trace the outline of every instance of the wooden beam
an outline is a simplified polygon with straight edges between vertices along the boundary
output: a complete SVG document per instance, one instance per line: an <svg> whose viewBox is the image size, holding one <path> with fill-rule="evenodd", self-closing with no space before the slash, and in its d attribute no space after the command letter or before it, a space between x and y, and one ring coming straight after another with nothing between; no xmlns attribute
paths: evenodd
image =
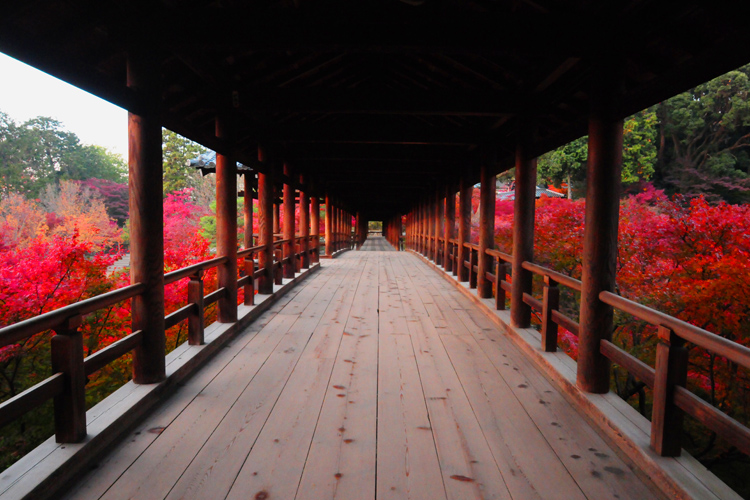
<svg viewBox="0 0 750 500"><path fill-rule="evenodd" d="M136 383L147 384L158 382L166 377L165 360L164 267L162 184L162 149L161 128L158 115L159 65L147 46L132 47L128 57L128 87L148 98L150 105L146 106L143 114L128 113L129 161L130 252L131 256L130 271L131 283L143 283L146 287L145 291L132 299L132 330L141 330L141 341L133 354L133 378Z"/></svg>
<svg viewBox="0 0 750 500"><path fill-rule="evenodd" d="M237 186L236 163L235 158L221 154L217 154L216 163L216 222L217 256L227 256L227 261L217 267L218 288L225 288L225 293L218 299L218 321L222 323L233 323L237 321L237 280L238 276L237 261ZM221 114L216 120L216 136L225 140L231 136L231 125L229 117Z"/></svg>
<svg viewBox="0 0 750 500"><path fill-rule="evenodd" d="M471 210L471 201L473 190L473 184L469 183L462 177L459 184L459 215L457 261L458 271L458 282L464 282L469 280L469 276L468 271L464 265L467 254L467 249L463 244L470 242Z"/></svg>
<svg viewBox="0 0 750 500"><path fill-rule="evenodd" d="M536 175L537 165L536 158L530 158L528 151L530 139L530 132L527 124L522 123L519 128L519 137L516 155L516 177L514 207L513 234L511 310L511 323L514 327L525 328L530 327L531 307L523 301L524 293L531 293L533 274L522 267L524 261L533 261L533 252L535 208Z"/></svg>
<svg viewBox="0 0 750 500"><path fill-rule="evenodd" d="M609 392L610 374L610 360L600 353L601 339L611 340L613 331L613 308L599 299L599 294L603 291L615 292L619 206L619 195L621 191L622 150L623 140L623 120L618 118L621 100L619 93L620 83L619 70L612 59L600 62L592 90L588 148L587 185L582 267L582 279L577 380L578 387L586 392L603 393Z"/></svg>
<svg viewBox="0 0 750 500"><path fill-rule="evenodd" d="M273 284L274 280L273 271L273 189L273 174L272 163L268 161L268 167L265 172L258 172L258 212L259 226L258 245L264 245L264 249L258 254L258 264L263 273L258 279L257 289L260 294L273 294ZM265 162L267 153L264 146L258 145L258 161Z"/></svg>
<svg viewBox="0 0 750 500"><path fill-rule="evenodd" d="M294 188L289 184L285 183L283 187L283 204L284 208L283 227L283 239L289 240L283 245L285 260L282 267L283 271L283 277L290 279L295 278L296 265L294 257L295 241L295 197ZM283 167L285 176L292 177L291 169L289 165L285 162Z"/></svg>
<svg viewBox="0 0 750 500"><path fill-rule="evenodd" d="M479 239L478 244L479 248L478 263L477 292L480 298L492 298L492 284L487 278L486 274L492 271L493 258L485 252L494 248L494 236L496 177L491 173L494 169L497 161L496 149L490 148L481 160L481 177L479 219Z"/></svg>

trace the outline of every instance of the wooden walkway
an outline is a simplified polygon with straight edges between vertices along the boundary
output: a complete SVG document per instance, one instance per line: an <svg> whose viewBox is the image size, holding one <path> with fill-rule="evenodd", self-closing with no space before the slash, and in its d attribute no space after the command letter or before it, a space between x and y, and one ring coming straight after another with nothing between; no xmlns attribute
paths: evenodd
<svg viewBox="0 0 750 500"><path fill-rule="evenodd" d="M601 438L517 349L470 301L411 253L393 251L350 251L323 263L324 268L294 289L173 395L68 494L71 499L167 498L320 500L395 499L639 499L659 498ZM374 237L365 244L372 249L384 243Z"/></svg>

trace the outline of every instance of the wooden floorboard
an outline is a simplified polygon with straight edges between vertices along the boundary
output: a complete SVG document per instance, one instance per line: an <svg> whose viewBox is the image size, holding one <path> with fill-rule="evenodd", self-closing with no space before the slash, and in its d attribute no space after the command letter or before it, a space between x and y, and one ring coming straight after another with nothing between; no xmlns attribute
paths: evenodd
<svg viewBox="0 0 750 500"><path fill-rule="evenodd" d="M67 499L123 498L300 499L425 499L642 499L657 498L552 385L476 307L415 256L395 250L381 238L369 238L361 251L347 252L324 262L321 271L266 313L185 384L68 493Z"/></svg>

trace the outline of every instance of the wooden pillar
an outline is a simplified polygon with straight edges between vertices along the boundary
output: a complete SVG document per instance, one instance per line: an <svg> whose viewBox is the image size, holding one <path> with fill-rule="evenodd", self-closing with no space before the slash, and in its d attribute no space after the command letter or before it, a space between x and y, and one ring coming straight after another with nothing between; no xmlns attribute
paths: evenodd
<svg viewBox="0 0 750 500"><path fill-rule="evenodd" d="M445 209L441 194L441 188L436 191L435 203L436 207L435 234L436 232L435 249L435 265L443 265L444 255L443 250L445 245L440 240L443 236L445 214L444 209Z"/></svg>
<svg viewBox="0 0 750 500"><path fill-rule="evenodd" d="M217 267L218 287L225 289L225 293L218 300L218 321L222 323L232 323L237 321L237 201L236 162L233 158L223 154L217 153L216 162L216 214L217 254L222 257L226 255L227 261ZM221 116L216 118L216 138L223 140L228 140L231 133L227 117Z"/></svg>
<svg viewBox="0 0 750 500"><path fill-rule="evenodd" d="M131 283L144 283L145 291L132 299L132 329L142 331L142 340L134 351L133 364L133 378L135 383L144 384L159 382L165 378L164 266L163 221L162 139L158 105L160 68L157 60L148 50L135 48L128 54L127 85L148 100L147 112L142 115L128 114L129 153L128 158L129 171L130 253L131 257L130 270Z"/></svg>
<svg viewBox="0 0 750 500"><path fill-rule="evenodd" d="M293 186L290 182L292 175L289 165L285 162L284 167L284 176L288 179L283 186L283 204L284 208L283 227L283 239L288 241L283 244L283 254L285 259L282 266L284 278L290 279L295 277L296 266L295 251L295 191Z"/></svg>
<svg viewBox="0 0 750 500"><path fill-rule="evenodd" d="M267 151L260 145L258 151L259 161L264 163L265 172L258 172L258 212L259 226L258 245L264 245L264 249L258 253L258 264L263 273L258 279L257 284L258 294L269 294L273 292L274 277L273 272L273 217L274 207L273 164L267 159Z"/></svg>
<svg viewBox="0 0 750 500"><path fill-rule="evenodd" d="M459 191L459 215L457 253L458 281L464 282L469 280L469 273L464 263L466 259L468 249L463 244L470 241L471 210L471 199L473 190L473 186L462 177L460 180Z"/></svg>
<svg viewBox="0 0 750 500"><path fill-rule="evenodd" d="M532 293L532 273L522 268L522 262L527 261L533 261L536 180L536 159L528 158L527 130L519 130L520 136L516 151L515 168L515 189L513 235L512 270L511 305L511 324L516 327L525 328L530 327L531 309L523 300L523 293Z"/></svg>
<svg viewBox="0 0 750 500"><path fill-rule="evenodd" d="M493 260L491 256L487 254L486 250L494 248L494 228L495 214L496 180L494 173L497 161L495 148L491 148L483 158L480 169L480 181L479 236L478 247L479 245L477 288L478 298L492 298L492 282L487 279L486 273L492 271Z"/></svg>
<svg viewBox="0 0 750 500"><path fill-rule="evenodd" d="M455 193L449 185L445 190L444 209L445 216L444 221L444 231L443 231L445 240L443 254L443 266L446 272L452 272L453 268L453 260L450 255L450 251L451 245L450 240L454 237L455 213Z"/></svg>
<svg viewBox="0 0 750 500"><path fill-rule="evenodd" d="M619 90L616 61L607 61L598 68L591 95L591 107L589 123L589 131L585 225L582 266L582 278L577 385L582 390L595 393L605 393L609 391L610 361L599 352L601 339L611 340L613 329L613 308L599 300L600 291L615 291L616 266L623 137L623 120L618 118Z"/></svg>
<svg viewBox="0 0 750 500"><path fill-rule="evenodd" d="M281 234L280 223L280 207L276 200L277 196L274 187L273 196L273 225L272 230L274 235Z"/></svg>
<svg viewBox="0 0 750 500"><path fill-rule="evenodd" d="M319 222L320 214L320 200L318 196L314 196L311 200L311 231L313 248L312 259L312 263L318 263L320 255L320 237L319 230L320 220Z"/></svg>
<svg viewBox="0 0 750 500"><path fill-rule="evenodd" d="M333 253L334 246L333 223L333 217L334 219L332 203L329 195L326 193L325 200L325 254L330 257Z"/></svg>
<svg viewBox="0 0 750 500"><path fill-rule="evenodd" d="M253 198L252 191L254 175L246 171L243 176L244 185L243 216L244 227L243 248L249 248L253 246Z"/></svg>
<svg viewBox="0 0 750 500"><path fill-rule="evenodd" d="M427 251L426 255L428 259L432 260L434 253L433 246L434 228L434 219L435 215L434 210L434 205L432 201L428 195L426 202L426 223L427 245Z"/></svg>
<svg viewBox="0 0 750 500"><path fill-rule="evenodd" d="M310 243L310 219L309 215L310 207L309 200L307 192L307 188L304 183L304 177L300 175L300 190L299 194L300 212L299 223L300 227L301 245L302 261L301 266L305 269L309 268L311 260L310 253L311 246Z"/></svg>

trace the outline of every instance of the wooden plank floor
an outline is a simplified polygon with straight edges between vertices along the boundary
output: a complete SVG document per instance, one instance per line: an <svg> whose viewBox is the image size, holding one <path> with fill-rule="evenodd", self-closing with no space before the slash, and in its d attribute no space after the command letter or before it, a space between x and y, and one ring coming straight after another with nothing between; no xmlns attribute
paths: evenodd
<svg viewBox="0 0 750 500"><path fill-rule="evenodd" d="M572 499L646 499L659 497L617 455L519 351L470 302L414 255L395 251L381 238L368 239L363 252L351 251L324 262L322 270L293 290L193 377L119 445L68 494L68 499L173 498L216 499Z"/></svg>

